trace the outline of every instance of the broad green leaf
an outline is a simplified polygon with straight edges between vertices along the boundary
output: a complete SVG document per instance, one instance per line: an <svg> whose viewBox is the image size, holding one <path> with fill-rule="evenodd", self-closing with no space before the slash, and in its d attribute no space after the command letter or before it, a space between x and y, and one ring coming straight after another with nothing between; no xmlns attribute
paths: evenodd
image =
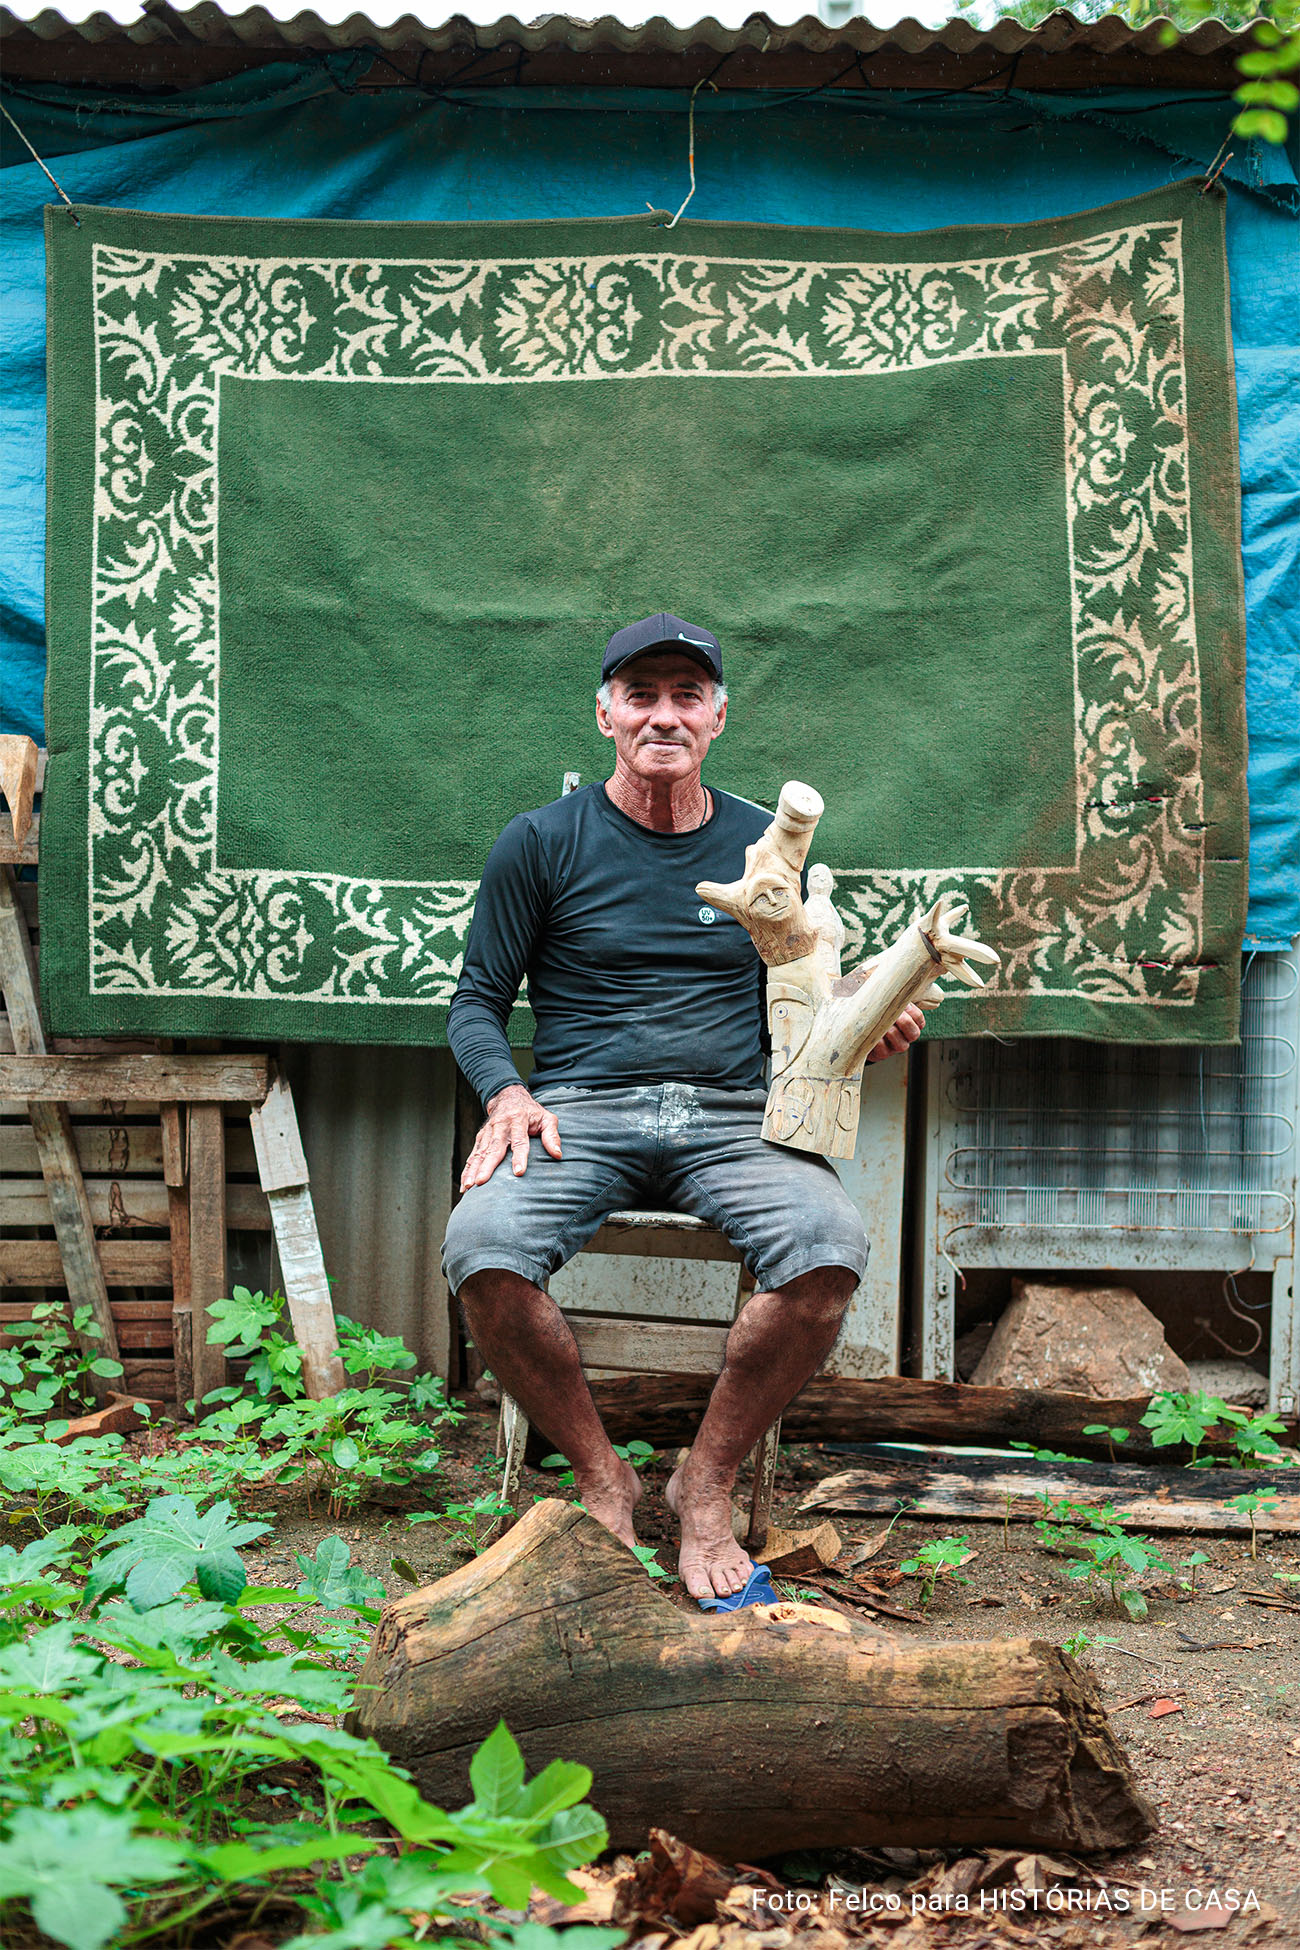
<svg viewBox="0 0 1300 1950"><path fill-rule="evenodd" d="M605 1821L594 1808L585 1805L566 1809L557 1814L535 1842L533 1861L540 1860L561 1873L589 1862L607 1846L608 1836Z"/></svg>
<svg viewBox="0 0 1300 1950"><path fill-rule="evenodd" d="M72 1686L93 1677L99 1669L100 1659L75 1643L80 1628L70 1621L61 1621L35 1634L25 1642L13 1645L0 1652L0 1684L10 1689L38 1694L63 1694Z"/></svg>
<svg viewBox="0 0 1300 1950"><path fill-rule="evenodd" d="M561 1810L582 1801L591 1791L593 1777L591 1771L583 1764L556 1759L524 1786L511 1808L512 1815L517 1819L548 1819Z"/></svg>
<svg viewBox="0 0 1300 1950"><path fill-rule="evenodd" d="M353 1470L360 1459L360 1450L354 1439L348 1436L344 1436L337 1439L332 1446L331 1459L337 1467L343 1470Z"/></svg>
<svg viewBox="0 0 1300 1950"><path fill-rule="evenodd" d="M246 1882L291 1868L308 1867L364 1853L379 1846L377 1839L350 1833L334 1836L322 1829L317 1839L299 1843L283 1843L261 1848L250 1842L240 1841L223 1844L204 1852L201 1858L202 1865L224 1881Z"/></svg>
<svg viewBox="0 0 1300 1950"><path fill-rule="evenodd" d="M235 1605L247 1581L244 1565L234 1549L219 1549L199 1556L196 1573L198 1588L205 1599L225 1605Z"/></svg>
<svg viewBox="0 0 1300 1950"><path fill-rule="evenodd" d="M126 1915L112 1887L164 1882L181 1872L184 1849L157 1837L134 1833L131 1816L92 1805L68 1809L19 1808L11 1820L7 1837L0 1845L0 1900L27 1899L39 1928L69 1950L99 1950L119 1929Z"/></svg>
<svg viewBox="0 0 1300 1950"><path fill-rule="evenodd" d="M316 1602L327 1610L364 1609L383 1604L386 1595L382 1582L351 1565L349 1547L340 1537L325 1538L318 1547L314 1559L296 1553L296 1561L304 1577L295 1595Z"/></svg>
<svg viewBox="0 0 1300 1950"><path fill-rule="evenodd" d="M522 1753L504 1721L499 1721L493 1732L479 1748L470 1763L469 1772L477 1809L490 1816L513 1813L524 1782L524 1765Z"/></svg>
<svg viewBox="0 0 1300 1950"><path fill-rule="evenodd" d="M190 1580L195 1568L195 1553L176 1549L166 1554L151 1555L132 1567L127 1574L125 1588L127 1598L137 1611L143 1612L173 1599Z"/></svg>

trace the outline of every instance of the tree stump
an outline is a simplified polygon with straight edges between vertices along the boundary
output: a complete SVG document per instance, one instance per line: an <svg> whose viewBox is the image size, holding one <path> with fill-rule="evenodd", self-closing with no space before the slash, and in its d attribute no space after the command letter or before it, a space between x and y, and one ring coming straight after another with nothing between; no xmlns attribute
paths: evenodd
<svg viewBox="0 0 1300 1950"><path fill-rule="evenodd" d="M658 1592L632 1553L576 1507L547 1499L472 1564L386 1608L361 1677L350 1729L375 1739L439 1806L465 1802L470 1757L500 1718L507 1721L534 1772L556 1756L584 1762L595 1776L592 1797L617 1847L640 1848L654 1825L732 1861L803 1847L985 1845L1091 1850L1127 1846L1150 1834L1156 1823L1088 1680L1059 1648L1034 1640L895 1644L870 1626L835 1614L825 1623L753 1609L717 1617L683 1611Z"/></svg>

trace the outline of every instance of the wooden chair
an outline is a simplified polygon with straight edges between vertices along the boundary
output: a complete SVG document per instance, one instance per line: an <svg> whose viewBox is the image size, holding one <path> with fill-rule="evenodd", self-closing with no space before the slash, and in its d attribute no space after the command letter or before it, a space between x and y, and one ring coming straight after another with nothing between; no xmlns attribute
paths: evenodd
<svg viewBox="0 0 1300 1950"><path fill-rule="evenodd" d="M628 1373L715 1375L723 1365L728 1326L572 1313L566 1315L586 1367ZM726 1236L698 1218L668 1211L626 1210L612 1212L583 1251L655 1258L729 1262L739 1266L734 1318L753 1290L753 1283ZM499 1414L497 1450L505 1458L501 1493L512 1514L502 1520L496 1534L509 1527L518 1514L522 1468L530 1423L517 1403L503 1391ZM766 1431L754 1451L754 1475L745 1543L748 1549L760 1549L766 1539L777 1466L781 1425L779 1417Z"/></svg>

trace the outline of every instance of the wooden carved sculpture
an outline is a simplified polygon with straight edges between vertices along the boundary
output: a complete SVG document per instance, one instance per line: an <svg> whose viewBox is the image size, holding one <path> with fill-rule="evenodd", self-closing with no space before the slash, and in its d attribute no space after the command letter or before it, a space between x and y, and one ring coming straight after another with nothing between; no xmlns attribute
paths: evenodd
<svg viewBox="0 0 1300 1950"><path fill-rule="evenodd" d="M944 894L884 951L843 977L839 969L845 929L829 898L834 882L825 866L811 868L804 902L799 879L824 802L810 786L790 781L782 789L776 814L766 832L747 850L745 875L732 884L698 883L697 894L745 926L769 970L767 992L774 1067L762 1136L771 1141L832 1157L853 1156L859 1116L862 1070L867 1055L910 1002L931 1009L944 998L936 979L948 975L974 989L985 985L970 963L998 964L1000 956L988 946L957 932L967 918L966 902Z"/></svg>

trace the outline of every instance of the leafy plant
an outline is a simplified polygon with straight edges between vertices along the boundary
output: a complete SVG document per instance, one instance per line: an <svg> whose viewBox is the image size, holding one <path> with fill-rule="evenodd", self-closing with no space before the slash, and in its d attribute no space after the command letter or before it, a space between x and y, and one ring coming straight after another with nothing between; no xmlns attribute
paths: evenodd
<svg viewBox="0 0 1300 1950"><path fill-rule="evenodd" d="M1061 1642L1061 1649L1075 1659L1083 1656L1087 1651L1118 1644L1116 1638L1103 1634L1092 1635L1083 1630L1077 1630Z"/></svg>
<svg viewBox="0 0 1300 1950"><path fill-rule="evenodd" d="M640 1440L634 1440L626 1444L612 1444L613 1451L616 1456L630 1463L633 1468L639 1471L656 1453L651 1445ZM574 1487L575 1477L567 1457L557 1452L541 1458L540 1468L560 1471L557 1481L558 1487Z"/></svg>
<svg viewBox="0 0 1300 1950"><path fill-rule="evenodd" d="M93 1344L104 1336L90 1306L76 1307L70 1317L63 1303L47 1302L34 1305L30 1321L7 1323L8 1345L0 1350L0 1426L24 1420L44 1421L57 1408L75 1415L91 1405L95 1397L87 1384L90 1376L108 1380L123 1375L122 1362L93 1352Z"/></svg>
<svg viewBox="0 0 1300 1950"><path fill-rule="evenodd" d="M1231 1432L1232 1462L1241 1467L1287 1466L1288 1458L1274 1438L1285 1431L1285 1423L1269 1412L1253 1415L1201 1390L1189 1393L1167 1392L1155 1394L1142 1418L1142 1425L1150 1429L1153 1446L1162 1447L1184 1442L1192 1451L1190 1467L1203 1467L1214 1459L1201 1458L1198 1452L1210 1435Z"/></svg>
<svg viewBox="0 0 1300 1950"><path fill-rule="evenodd" d="M958 1568L970 1554L969 1536L933 1540L924 1545L913 1558L902 1563L899 1568L907 1575L921 1575L923 1579L920 1600L922 1611L927 1611L941 1577L951 1582L966 1584L971 1580L960 1575Z"/></svg>
<svg viewBox="0 0 1300 1950"><path fill-rule="evenodd" d="M1175 1578L1175 1568L1149 1539L1128 1533L1109 1502L1099 1508L1062 1499L1046 1499L1044 1516L1034 1524L1045 1547L1069 1555L1073 1560L1064 1567L1067 1579L1085 1583L1094 1594L1098 1585L1108 1586L1112 1602L1135 1619L1147 1616L1148 1604L1144 1594L1132 1580L1153 1570Z"/></svg>
<svg viewBox="0 0 1300 1950"><path fill-rule="evenodd" d="M483 1492L471 1500L449 1503L442 1510L408 1513L408 1524L417 1525L431 1523L447 1525L460 1532L475 1554L480 1551L499 1520L512 1514L510 1505L496 1490Z"/></svg>
<svg viewBox="0 0 1300 1950"><path fill-rule="evenodd" d="M1261 1488L1256 1491L1246 1492L1225 1501L1225 1507L1248 1516L1250 1524L1251 1539L1250 1554L1252 1560L1257 1560L1257 1517L1262 1511L1265 1522L1275 1509L1279 1499L1278 1491L1272 1488Z"/></svg>
<svg viewBox="0 0 1300 1950"><path fill-rule="evenodd" d="M1181 1570L1189 1575L1185 1578L1180 1578L1179 1583L1195 1596L1199 1568L1210 1561L1207 1553L1198 1550L1192 1552L1182 1563Z"/></svg>
<svg viewBox="0 0 1300 1950"><path fill-rule="evenodd" d="M231 1504L220 1501L201 1517L192 1499L177 1496L152 1499L144 1516L114 1532L114 1547L97 1561L86 1591L90 1599L124 1585L127 1598L139 1612L167 1602L193 1579L204 1597L222 1603L235 1603L247 1580L237 1548L269 1530L267 1523L233 1522Z"/></svg>
<svg viewBox="0 0 1300 1950"><path fill-rule="evenodd" d="M439 1933L484 1933L462 1905L464 1894L483 1889L510 1907L524 1907L535 1885L562 1901L579 1897L565 1874L605 1844L604 1825L584 1800L591 1784L588 1770L558 1760L530 1783L512 1737L500 1726L471 1766L474 1804L456 1814L434 1808L375 1745L322 1720L348 1707L352 1683L330 1658L354 1655L365 1633L331 1639L328 1627L296 1621L318 1605L368 1621L382 1588L351 1565L342 1539L326 1539L313 1556L298 1555L298 1589L248 1588L237 1550L266 1526L232 1522L228 1504L205 1511L178 1498L154 1500L143 1519L122 1526L81 1575L93 1538L77 1525L0 1553L0 1764L9 1808L0 1835L0 1909L10 1922L20 1915L68 1950L153 1939L180 1946L204 1917L244 1890L253 1902L283 1886L325 1932L304 1942L370 1945L413 1943L435 1919ZM289 1771L291 1819L266 1819L267 1772ZM408 1850L396 1861L377 1858L376 1818L395 1829ZM315 1887L303 1896L299 1874L311 1868ZM610 1933L600 1933L593 1950L610 1950ZM197 1582L178 1587L187 1567Z"/></svg>
<svg viewBox="0 0 1300 1950"><path fill-rule="evenodd" d="M1115 1444L1127 1441L1131 1432L1128 1428L1103 1424L1084 1425L1082 1433L1086 1435L1104 1435L1107 1440L1108 1451L1111 1462L1115 1461Z"/></svg>

